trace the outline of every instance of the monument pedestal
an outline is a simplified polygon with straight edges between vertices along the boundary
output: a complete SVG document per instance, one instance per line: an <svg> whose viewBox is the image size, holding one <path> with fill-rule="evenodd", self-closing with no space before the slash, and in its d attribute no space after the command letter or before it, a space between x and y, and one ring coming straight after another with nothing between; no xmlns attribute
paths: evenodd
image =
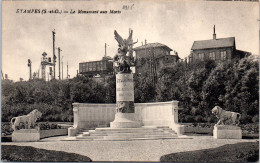
<svg viewBox="0 0 260 163"><path fill-rule="evenodd" d="M112 122L110 122L110 128L136 128L141 127L141 121L140 123L136 117L135 113L120 113L120 112L115 114L115 120Z"/></svg>
<svg viewBox="0 0 260 163"><path fill-rule="evenodd" d="M12 137L12 141L15 142L30 142L39 141L40 139L40 132L36 129L20 129L22 130L17 130L13 132Z"/></svg>
<svg viewBox="0 0 260 163"><path fill-rule="evenodd" d="M225 125L216 125L218 126L214 126L213 135L214 138L217 139L242 139L242 132L241 128L237 126Z"/></svg>
<svg viewBox="0 0 260 163"><path fill-rule="evenodd" d="M141 124L138 119L135 113L134 102L134 91L133 74L129 73L119 73L117 74L116 75L116 101L117 103L116 108L116 112L114 121L110 123L110 127L113 128L136 128L141 127Z"/></svg>

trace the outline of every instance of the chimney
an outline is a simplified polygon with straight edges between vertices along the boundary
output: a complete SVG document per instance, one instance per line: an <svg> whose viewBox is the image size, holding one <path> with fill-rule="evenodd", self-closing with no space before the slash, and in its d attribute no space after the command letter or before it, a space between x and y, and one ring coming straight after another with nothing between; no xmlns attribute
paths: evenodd
<svg viewBox="0 0 260 163"><path fill-rule="evenodd" d="M213 35L213 39L216 40L216 39L215 26L214 24L213 32L214 31Z"/></svg>

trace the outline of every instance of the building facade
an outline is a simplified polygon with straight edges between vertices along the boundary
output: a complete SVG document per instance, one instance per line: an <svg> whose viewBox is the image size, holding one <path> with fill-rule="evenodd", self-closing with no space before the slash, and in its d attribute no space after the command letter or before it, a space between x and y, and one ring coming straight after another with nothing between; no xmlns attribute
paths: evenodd
<svg viewBox="0 0 260 163"><path fill-rule="evenodd" d="M215 26L214 28L213 39L209 40L194 41L194 42L191 49L191 53L189 56L189 62L192 62L200 60L201 61L209 60L213 60L217 62L220 62L226 60L230 60L230 61L235 58L239 58L240 59L246 56L252 55L251 54L251 53L239 50L236 49L235 37L221 38L217 39L216 37L215 30Z"/></svg>
<svg viewBox="0 0 260 163"><path fill-rule="evenodd" d="M103 59L99 61L84 62L80 63L79 64L79 74L90 76L101 75L101 76L108 75L112 75L113 73L113 65L112 58L104 57L103 58Z"/></svg>
<svg viewBox="0 0 260 163"><path fill-rule="evenodd" d="M165 45L160 43L149 43L135 48L134 49L136 56L135 72L139 74L147 73L152 76L157 76L160 70L165 67L169 67L174 65L178 62L179 58L177 53L176 51L174 56L169 53L174 50Z"/></svg>

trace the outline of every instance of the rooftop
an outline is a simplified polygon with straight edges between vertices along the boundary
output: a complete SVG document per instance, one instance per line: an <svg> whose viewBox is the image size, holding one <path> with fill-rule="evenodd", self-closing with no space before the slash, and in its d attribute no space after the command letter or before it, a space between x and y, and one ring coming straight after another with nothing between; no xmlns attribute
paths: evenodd
<svg viewBox="0 0 260 163"><path fill-rule="evenodd" d="M165 48L169 51L172 51L172 49L165 45L160 43L148 43L148 44L136 47L135 49L134 47L134 50L138 50L148 48L155 48L160 47Z"/></svg>
<svg viewBox="0 0 260 163"><path fill-rule="evenodd" d="M192 47L191 50L193 50L208 49L215 48L230 47L235 46L235 37L230 37L226 38L223 38L207 40L195 41L194 42Z"/></svg>

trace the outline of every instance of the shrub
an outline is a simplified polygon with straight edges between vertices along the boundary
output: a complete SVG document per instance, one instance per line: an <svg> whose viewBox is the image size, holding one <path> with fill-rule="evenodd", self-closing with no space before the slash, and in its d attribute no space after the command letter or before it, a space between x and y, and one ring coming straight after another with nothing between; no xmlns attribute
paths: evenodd
<svg viewBox="0 0 260 163"><path fill-rule="evenodd" d="M255 123L259 123L259 115L255 115L252 119L253 122Z"/></svg>
<svg viewBox="0 0 260 163"><path fill-rule="evenodd" d="M2 123L1 126L2 136L11 135L13 131L12 127L10 123Z"/></svg>
<svg viewBox="0 0 260 163"><path fill-rule="evenodd" d="M240 125L242 130L248 132L246 133L251 133L258 134L259 132L259 124L258 123L254 123L252 124L242 124Z"/></svg>

